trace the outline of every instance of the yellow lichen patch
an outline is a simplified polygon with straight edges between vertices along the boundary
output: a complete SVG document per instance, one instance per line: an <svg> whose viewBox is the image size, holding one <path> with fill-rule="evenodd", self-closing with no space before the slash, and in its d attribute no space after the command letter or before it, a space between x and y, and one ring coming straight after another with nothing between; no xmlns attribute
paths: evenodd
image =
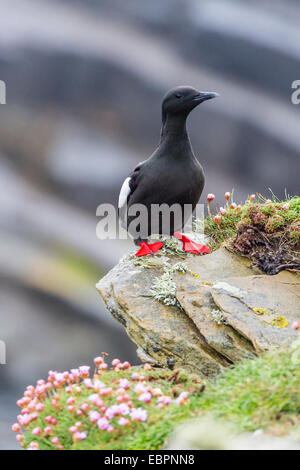
<svg viewBox="0 0 300 470"><path fill-rule="evenodd" d="M253 308L253 311L259 315L269 315L270 313L267 309L263 308Z"/></svg>
<svg viewBox="0 0 300 470"><path fill-rule="evenodd" d="M199 274L195 273L197 272L190 271L189 272L194 278L198 279L199 278Z"/></svg>
<svg viewBox="0 0 300 470"><path fill-rule="evenodd" d="M278 328L285 328L288 324L288 322L284 316L280 315L278 315L277 318L273 319L271 323L274 326Z"/></svg>
<svg viewBox="0 0 300 470"><path fill-rule="evenodd" d="M201 284L204 285L213 286L213 283L208 281L202 281Z"/></svg>

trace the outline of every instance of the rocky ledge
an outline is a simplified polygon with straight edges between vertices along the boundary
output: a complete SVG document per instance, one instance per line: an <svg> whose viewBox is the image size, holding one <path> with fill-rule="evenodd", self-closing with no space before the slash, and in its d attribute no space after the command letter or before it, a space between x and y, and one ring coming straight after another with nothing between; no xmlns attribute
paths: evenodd
<svg viewBox="0 0 300 470"><path fill-rule="evenodd" d="M170 240L160 254L137 259L133 254L125 257L96 285L107 308L114 318L122 324L130 337L139 346L137 351L141 360L164 367L183 367L202 376L212 376L220 372L222 368L235 363L243 358L258 355L270 349L283 347L297 338L297 333L292 327L293 322L300 320L300 275L290 272L284 271L274 276L268 276L251 266L251 261L234 253L225 246L206 256L185 255L175 241Z"/></svg>

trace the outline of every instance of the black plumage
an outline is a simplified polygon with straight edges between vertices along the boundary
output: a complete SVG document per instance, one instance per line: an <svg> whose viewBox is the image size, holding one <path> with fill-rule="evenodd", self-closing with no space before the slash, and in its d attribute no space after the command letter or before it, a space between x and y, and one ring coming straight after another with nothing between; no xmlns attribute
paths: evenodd
<svg viewBox="0 0 300 470"><path fill-rule="evenodd" d="M162 123L161 138L158 146L152 155L146 160L138 165L125 181L120 192L119 205L119 212L123 227L130 231L130 225L136 216L126 216L129 208L135 204L143 204L148 210L148 217L145 226L141 228L141 233L140 237L134 237L137 244L152 234L164 234L171 235L176 231L181 229L185 221L172 221L171 225L167 230L167 234L162 220L159 221L159 226L155 225L151 216L151 204L166 204L170 206L177 203L182 207L186 204L191 204L194 209L202 193L205 181L203 169L193 152L186 126L186 120L190 112L201 103L217 96L217 93L200 92L191 87L181 86L170 90L165 96L162 103Z"/></svg>

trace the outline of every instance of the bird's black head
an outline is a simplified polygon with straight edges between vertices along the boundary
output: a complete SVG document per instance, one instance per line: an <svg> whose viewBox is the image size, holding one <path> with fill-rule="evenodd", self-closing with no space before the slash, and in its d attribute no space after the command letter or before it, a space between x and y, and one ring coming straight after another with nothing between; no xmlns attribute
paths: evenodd
<svg viewBox="0 0 300 470"><path fill-rule="evenodd" d="M212 99L218 96L218 94L213 92L201 92L192 87L188 86L179 86L168 91L164 97L162 104L162 119L164 123L168 115L169 116L176 116L181 115L185 117L197 106L201 103L207 100Z"/></svg>

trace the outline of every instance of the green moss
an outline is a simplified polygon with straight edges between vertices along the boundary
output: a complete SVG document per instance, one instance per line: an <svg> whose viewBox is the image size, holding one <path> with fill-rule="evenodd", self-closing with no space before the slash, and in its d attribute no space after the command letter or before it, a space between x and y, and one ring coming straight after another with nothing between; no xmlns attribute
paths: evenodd
<svg viewBox="0 0 300 470"><path fill-rule="evenodd" d="M205 221L205 226L204 230L206 235L210 237L210 241L209 245L212 250L219 248L222 243L235 237L237 232L238 226L240 222L250 225L256 225L260 229L265 229L267 232L272 233L279 231L289 232L290 228L294 223L298 227L300 223L300 197L296 196L285 201L280 201L275 198L273 202L268 202L260 196L260 202L247 202L238 209L234 209L226 208L227 212L222 217L219 226L215 223L213 217L207 217ZM291 238L293 240L298 236L294 233ZM297 228L293 232L298 232ZM194 225L197 227L197 223Z"/></svg>
<svg viewBox="0 0 300 470"><path fill-rule="evenodd" d="M296 244L300 242L300 230L293 230L289 233L289 237L292 242Z"/></svg>
<svg viewBox="0 0 300 470"><path fill-rule="evenodd" d="M270 216L266 225L266 231L272 233L279 230L283 228L285 224L284 218L280 215L273 215L271 218Z"/></svg>

